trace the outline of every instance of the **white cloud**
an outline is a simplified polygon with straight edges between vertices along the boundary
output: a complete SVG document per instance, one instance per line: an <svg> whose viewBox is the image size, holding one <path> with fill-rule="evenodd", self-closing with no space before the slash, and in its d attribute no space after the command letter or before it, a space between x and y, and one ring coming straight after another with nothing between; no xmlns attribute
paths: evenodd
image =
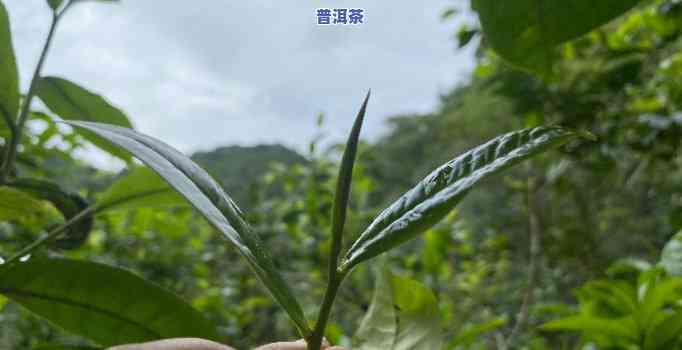
<svg viewBox="0 0 682 350"><path fill-rule="evenodd" d="M366 24L356 28L315 26L315 3L269 1L231 2L208 0L194 2L137 0L113 5L90 3L79 5L67 16L55 42L45 72L66 77L104 95L127 112L139 130L160 138L186 152L234 143L245 144L282 142L302 149L316 133L315 121L317 113L326 112L330 134L337 139L344 136L367 88L374 92L364 136L372 138L380 135L384 118L401 113L428 111L435 107L439 94L465 79L473 66L472 50L455 51L452 36L456 23L444 24L439 20L439 13L452 3L444 0L421 3L409 1L361 1L367 12ZM49 22L49 12L43 0L7 1L24 86L36 60ZM359 1L329 1L324 6L357 7Z"/></svg>

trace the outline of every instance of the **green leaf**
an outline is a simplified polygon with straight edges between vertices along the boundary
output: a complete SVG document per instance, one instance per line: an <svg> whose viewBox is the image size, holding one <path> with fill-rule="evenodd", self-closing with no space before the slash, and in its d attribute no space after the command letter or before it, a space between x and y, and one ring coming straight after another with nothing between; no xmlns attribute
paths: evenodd
<svg viewBox="0 0 682 350"><path fill-rule="evenodd" d="M0 116L3 120L3 124L13 125L20 103L19 80L15 56L13 48L10 28L9 17L4 4L0 2L0 97Z"/></svg>
<svg viewBox="0 0 682 350"><path fill-rule="evenodd" d="M245 221L241 211L215 180L210 177L206 172L187 157L163 142L132 130L110 125L87 122L78 122L72 121L70 125L89 130L125 149L133 154L156 172L181 194L220 232L233 243L250 265L257 276L285 310L297 326L302 335L310 334L309 325L303 314L301 307L288 286L276 269L269 254L258 236Z"/></svg>
<svg viewBox="0 0 682 350"><path fill-rule="evenodd" d="M180 206L187 206L187 202L158 175L147 167L133 167L127 173L120 177L104 192L98 196L98 213L104 210L117 209L131 209L141 207Z"/></svg>
<svg viewBox="0 0 682 350"><path fill-rule="evenodd" d="M390 271L376 272L376 274L373 298L368 310L362 321L358 330L355 335L355 342L360 345L355 349L360 350L392 349L398 329L396 321L396 311L393 306L392 288L390 278Z"/></svg>
<svg viewBox="0 0 682 350"><path fill-rule="evenodd" d="M589 333L595 333L633 341L637 340L637 327L632 317L625 317L618 319L611 319L603 318L587 315L575 315L545 323L542 328L546 330L565 331L575 331Z"/></svg>
<svg viewBox="0 0 682 350"><path fill-rule="evenodd" d="M560 0L472 0L472 8L478 13L487 41L496 52L510 63L521 68L539 72L547 72L551 66L554 47L560 44L576 38L591 31L617 17L636 5L641 0L574 0L570 1Z"/></svg>
<svg viewBox="0 0 682 350"><path fill-rule="evenodd" d="M360 327L356 334L356 340L360 345L354 349L363 350L426 350L441 349L443 342L443 338L437 300L433 293L424 285L411 279L394 275L385 269L377 276L373 300L368 312L363 319Z"/></svg>
<svg viewBox="0 0 682 350"><path fill-rule="evenodd" d="M82 211L89 207L89 203L77 194L67 192L61 189L59 185L45 180L29 179L18 179L11 182L10 186L20 189L25 192L30 194L36 198L50 202L61 213L66 221L77 215ZM92 216L88 216L71 225L64 236L55 242L57 246L63 249L74 249L81 246L87 239L92 229L94 220Z"/></svg>
<svg viewBox="0 0 682 350"><path fill-rule="evenodd" d="M334 198L332 213L332 246L330 254L333 262L330 266L335 270L342 247L343 237L343 231L346 218L346 213L351 190L352 179L354 163L356 158L359 137L371 92L371 89L367 94L363 103L357 115L346 145L339 170ZM331 275L336 271L330 271Z"/></svg>
<svg viewBox="0 0 682 350"><path fill-rule="evenodd" d="M496 318L477 324L465 326L449 344L452 348L456 348L458 346L467 348L483 335L499 328L505 325L507 321L506 318L500 317L501 318Z"/></svg>
<svg viewBox="0 0 682 350"><path fill-rule="evenodd" d="M682 279L676 278L668 278L659 280L652 279L647 283L645 288L641 288L644 292L640 307L637 311L636 318L639 325L644 329L653 322L656 315L660 312L662 308L682 297Z"/></svg>
<svg viewBox="0 0 682 350"><path fill-rule="evenodd" d="M192 308L177 296L125 270L96 263L63 259L31 259L27 262L15 264L0 270L0 293L40 316L70 332L84 337L104 347L129 343L135 343L175 337L196 337L217 340L214 325L210 324L200 313Z"/></svg>
<svg viewBox="0 0 682 350"><path fill-rule="evenodd" d="M682 230L672 237L666 244L662 250L659 264L669 275L673 276L682 277Z"/></svg>
<svg viewBox="0 0 682 350"><path fill-rule="evenodd" d="M532 129L526 129L509 133L498 137L454 159L438 168L381 213L360 236L347 253L342 269L349 269L359 263L389 250L413 238L435 224L451 211L478 182L490 176L500 172L522 161L566 142L577 135L576 133L557 127L540 127Z"/></svg>
<svg viewBox="0 0 682 350"><path fill-rule="evenodd" d="M479 29L475 28L471 28L467 26L461 26L456 35L458 43L458 47L461 48L465 46L478 34L479 34Z"/></svg>
<svg viewBox="0 0 682 350"><path fill-rule="evenodd" d="M63 2L63 0L47 0L48 5L49 5L52 10L56 10L60 7Z"/></svg>
<svg viewBox="0 0 682 350"><path fill-rule="evenodd" d="M673 313L662 312L658 314L659 318L647 331L644 343L644 350L665 350L674 348L674 344L679 337L682 330L682 312L678 311Z"/></svg>
<svg viewBox="0 0 682 350"><path fill-rule="evenodd" d="M41 200L25 192L18 189L6 186L0 186L0 221L13 221L27 228L36 230L42 228L47 224L51 222L56 222L55 220L59 215L55 208L47 202Z"/></svg>
<svg viewBox="0 0 682 350"><path fill-rule="evenodd" d="M93 93L78 85L65 79L54 77L44 77L39 79L36 85L36 94L47 106L50 110L64 120L84 120L111 124L131 128L131 124L127 116L119 109L113 106L102 97ZM103 150L121 159L127 161L131 160L131 156L92 133L81 130L81 134L84 138Z"/></svg>

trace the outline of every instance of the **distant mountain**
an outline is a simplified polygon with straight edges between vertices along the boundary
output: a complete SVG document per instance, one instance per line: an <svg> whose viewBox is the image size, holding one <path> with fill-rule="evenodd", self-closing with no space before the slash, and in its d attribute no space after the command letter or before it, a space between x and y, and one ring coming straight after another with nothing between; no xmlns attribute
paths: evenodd
<svg viewBox="0 0 682 350"><path fill-rule="evenodd" d="M233 146L222 147L206 152L198 152L192 155L192 159L209 172L215 179L221 183L228 193L241 207L249 207L248 188L256 181L266 173L272 163L281 163L286 165L299 164L307 162L305 158L296 152L281 145L260 145L251 147Z"/></svg>

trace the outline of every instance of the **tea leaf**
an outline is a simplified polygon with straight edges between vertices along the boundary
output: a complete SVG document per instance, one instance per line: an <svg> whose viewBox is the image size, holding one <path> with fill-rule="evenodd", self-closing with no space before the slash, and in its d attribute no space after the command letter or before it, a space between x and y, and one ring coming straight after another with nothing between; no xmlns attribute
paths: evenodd
<svg viewBox="0 0 682 350"><path fill-rule="evenodd" d="M83 198L77 194L64 191L59 185L45 180L29 179L24 178L12 181L10 185L32 195L36 198L50 202L61 213L65 220L72 218L88 207L89 203ZM88 216L71 225L63 237L55 241L55 244L62 249L74 249L81 246L87 239L93 227L93 220L92 216Z"/></svg>
<svg viewBox="0 0 682 350"><path fill-rule="evenodd" d="M98 196L98 208L97 212L113 209L129 209L141 207L180 206L186 206L188 202L171 187L158 175L147 167L134 167L125 174L120 177L104 192Z"/></svg>
<svg viewBox="0 0 682 350"><path fill-rule="evenodd" d="M512 64L525 69L545 73L550 67L555 46L585 34L617 17L636 5L641 0L574 0L570 1L556 0L509 0L505 1L489 0L472 0L472 8L478 13L487 41L498 54Z"/></svg>
<svg viewBox="0 0 682 350"><path fill-rule="evenodd" d="M276 269L269 254L258 236L245 221L241 211L215 180L189 158L161 141L131 130L111 125L90 122L72 121L68 124L88 130L129 151L155 171L190 202L214 227L233 243L250 265L257 276L285 310L303 334L307 335L310 330L301 308L287 284L282 278Z"/></svg>
<svg viewBox="0 0 682 350"><path fill-rule="evenodd" d="M8 14L3 3L0 2L0 78L0 116L4 120L0 125L13 125L20 103L19 80L15 56L13 48Z"/></svg>
<svg viewBox="0 0 682 350"><path fill-rule="evenodd" d="M174 337L198 337L217 340L215 327L199 313L175 295L157 286L126 270L95 263L63 259L29 259L28 262L15 264L0 270L0 293L23 306L37 315L68 331L86 338L104 347L130 343L136 343Z"/></svg>
<svg viewBox="0 0 682 350"><path fill-rule="evenodd" d="M440 349L443 342L443 334L441 329L437 299L427 287L416 281L408 278L396 276L386 269L377 274L374 295L369 310L363 319L360 327L356 334L357 350L425 350Z"/></svg>
<svg viewBox="0 0 682 350"><path fill-rule="evenodd" d="M113 106L102 97L89 91L82 87L65 79L54 77L43 77L36 82L36 94L47 106L50 110L64 120L84 120L111 124L131 128L132 126L127 116L119 109ZM103 150L126 161L131 159L130 155L105 141L96 135L86 131L81 130L81 136Z"/></svg>
<svg viewBox="0 0 682 350"><path fill-rule="evenodd" d="M342 269L349 269L359 263L389 250L413 238L435 224L451 211L478 182L548 149L563 144L577 134L558 127L540 127L512 132L498 137L454 159L438 168L381 213L360 236L347 253Z"/></svg>
<svg viewBox="0 0 682 350"><path fill-rule="evenodd" d="M353 168L357 151L359 137L371 92L369 90L357 115L346 145L338 175L332 213L332 239L331 258L334 262L330 265L332 268L331 274L335 273L338 258L342 248L344 223L345 225L346 214L351 188Z"/></svg>

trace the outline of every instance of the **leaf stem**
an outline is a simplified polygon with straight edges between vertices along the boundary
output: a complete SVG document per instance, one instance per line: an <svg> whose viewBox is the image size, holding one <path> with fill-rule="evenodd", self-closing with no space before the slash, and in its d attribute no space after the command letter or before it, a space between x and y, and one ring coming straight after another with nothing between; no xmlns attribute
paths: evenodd
<svg viewBox="0 0 682 350"><path fill-rule="evenodd" d="M41 53L38 63L35 68L26 97L22 104L16 123L10 136L9 144L6 145L2 165L0 168L0 183L5 183L16 158L17 151L22 135L23 130L29 114L31 103L35 94L36 84L39 78L52 42L59 21L63 14L67 11L71 4L70 2L60 13L54 12L48 34Z"/></svg>
<svg viewBox="0 0 682 350"><path fill-rule="evenodd" d="M71 226L81 220L87 217L96 210L96 206L89 206L68 220L45 235L39 238L8 259L3 265L9 265L14 263L23 257L33 252L37 249L59 237L62 234Z"/></svg>
<svg viewBox="0 0 682 350"><path fill-rule="evenodd" d="M341 271L337 271L329 276L329 282L324 297L313 332L307 341L307 350L320 350L322 345L324 334L334 301L342 282L346 275L346 273Z"/></svg>

